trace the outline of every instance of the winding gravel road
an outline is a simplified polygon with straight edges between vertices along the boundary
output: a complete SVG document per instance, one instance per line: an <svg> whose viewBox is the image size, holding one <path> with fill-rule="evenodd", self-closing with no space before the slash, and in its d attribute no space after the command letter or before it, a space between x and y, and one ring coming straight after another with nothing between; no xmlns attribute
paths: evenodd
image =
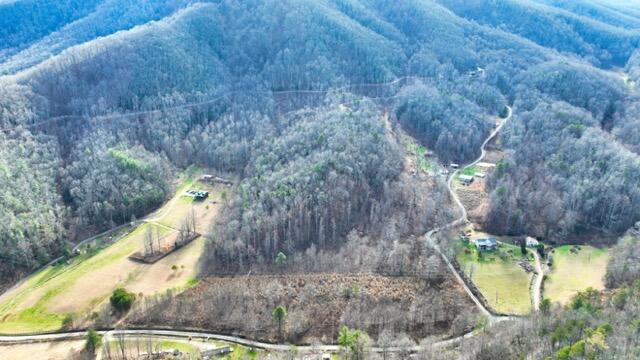
<svg viewBox="0 0 640 360"><path fill-rule="evenodd" d="M184 330L150 329L106 329L99 332L108 339L121 335L129 338L144 337L171 337L193 341L217 340L270 351L290 351L292 346L285 344L273 344L251 340L240 337L213 333ZM450 175L448 181L448 189L454 201L461 210L461 216L457 219L450 223L436 228L426 233L425 237L428 243L438 252L458 281L482 313L489 318L490 323L513 319L515 317L494 315L490 312L474 294L452 264L433 239L433 235L441 231L455 227L468 222L467 211L452 186L454 180L460 169ZM25 344L29 343L74 340L83 339L86 335L86 331L72 331L70 332L63 332L23 335L0 335L0 345ZM492 132L488 138L482 143L480 156L474 161L465 166L472 166L481 161L486 155L486 145L497 135L504 125L512 116L512 109L508 106L508 114ZM296 350L302 353L335 352L341 348L336 345L322 345L320 346L296 346ZM428 347L437 349L446 348L457 344L467 338L473 337L475 333L471 332L465 335L432 343ZM377 353L408 351L416 352L422 350L421 346L408 347L374 347L369 350ZM108 232L96 236L101 236L117 229L113 229ZM92 241L93 237L82 242Z"/></svg>
<svg viewBox="0 0 640 360"><path fill-rule="evenodd" d="M490 323L494 323L515 318L511 316L496 315L489 311L485 306L476 296L445 254L441 251L439 246L432 236L441 231L450 229L464 224L468 222L468 216L467 211L459 197L453 188L453 183L456 177L462 169L475 165L483 160L486 155L486 147L489 142L494 139L506 123L512 116L513 112L511 107L507 107L508 111L507 115L490 134L481 145L481 152L478 158L471 162L461 167L450 175L447 184L448 190L452 198L460 210L462 216L448 224L436 228L426 233L425 238L428 244L436 250L453 274L455 278L478 308L482 314L488 318Z"/></svg>

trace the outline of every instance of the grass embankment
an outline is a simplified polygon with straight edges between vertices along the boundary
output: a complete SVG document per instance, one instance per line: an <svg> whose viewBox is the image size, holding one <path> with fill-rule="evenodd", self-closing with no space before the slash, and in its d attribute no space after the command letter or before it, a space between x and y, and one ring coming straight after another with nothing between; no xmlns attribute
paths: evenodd
<svg viewBox="0 0 640 360"><path fill-rule="evenodd" d="M532 273L526 273L516 262L523 260L519 247L505 243L499 243L498 252L483 252L482 256L478 256L478 252L472 243L466 244L459 240L458 246L457 259L462 269L472 280L487 300L493 309L499 312L514 314L528 314L531 310L531 303L529 289ZM531 261L530 256L526 261Z"/></svg>
<svg viewBox="0 0 640 360"><path fill-rule="evenodd" d="M207 229L217 213L218 206L210 203L211 198L218 200L227 187L202 185L197 188L206 188L213 193L207 201L197 203L182 195L186 189L194 186L193 175L183 179L176 196L162 208L149 217L150 221L135 228L124 229L112 238L98 239L82 247L82 253L67 263L58 264L44 269L34 274L18 287L3 295L0 301L0 333L22 333L57 330L63 326L65 319L72 315L86 316L107 302L112 291L118 287L125 287L131 291L148 295L166 290L170 288L185 289L196 284L197 263L204 246L204 239L201 238L183 247L152 265L146 265L133 262L128 259L129 255L142 249L146 232L150 230L161 237L173 231L172 227L178 227L185 215L193 209L197 219L199 232Z"/></svg>
<svg viewBox="0 0 640 360"><path fill-rule="evenodd" d="M417 168L426 173L433 171L434 167L433 163L427 159L426 155L428 150L424 146L417 144L413 138L407 136L404 140L405 146L407 152L413 155Z"/></svg>
<svg viewBox="0 0 640 360"><path fill-rule="evenodd" d="M478 167L474 165L475 166L469 166L464 168L459 172L458 176L461 175L474 176L478 171Z"/></svg>
<svg viewBox="0 0 640 360"><path fill-rule="evenodd" d="M604 277L608 260L608 249L600 249L589 246L579 246L580 250L575 253L571 252L572 245L567 245L556 248L551 255L553 258L553 264L544 285L544 296L552 301L567 304L576 293L589 287L597 289L604 289Z"/></svg>
<svg viewBox="0 0 640 360"><path fill-rule="evenodd" d="M121 354L123 346L125 354L132 358L136 358L143 353L179 350L181 353L190 355L190 358L199 358L201 348L198 346L187 341L172 340L155 338L142 337L135 339L130 339L128 338L122 343L117 340L112 340L102 346L108 346L110 354Z"/></svg>

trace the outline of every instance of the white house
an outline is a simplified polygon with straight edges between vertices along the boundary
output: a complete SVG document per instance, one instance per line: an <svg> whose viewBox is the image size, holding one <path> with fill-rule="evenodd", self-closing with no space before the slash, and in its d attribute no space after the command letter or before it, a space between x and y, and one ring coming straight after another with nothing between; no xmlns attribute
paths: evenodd
<svg viewBox="0 0 640 360"><path fill-rule="evenodd" d="M539 245L539 241L532 237L526 237L526 246L529 247L536 247Z"/></svg>

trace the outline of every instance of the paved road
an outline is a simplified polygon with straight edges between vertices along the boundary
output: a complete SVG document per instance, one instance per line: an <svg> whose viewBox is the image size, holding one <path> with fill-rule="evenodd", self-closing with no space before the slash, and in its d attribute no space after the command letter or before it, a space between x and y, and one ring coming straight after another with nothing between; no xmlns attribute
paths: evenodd
<svg viewBox="0 0 640 360"><path fill-rule="evenodd" d="M196 342L202 342L208 340L222 341L275 352L283 352L290 351L292 346L287 344L275 344L251 340L240 337L212 333L183 330L149 329L130 329L122 330L111 329L97 331L103 336L105 341L110 341L122 336L126 338L146 338L151 337L174 338ZM0 345L10 345L60 341L83 340L86 336L86 331L73 331L71 332L31 335L18 335L14 336L0 335ZM340 345L320 345L314 346L304 345L294 347L297 351L303 353L336 352L340 350ZM428 348L442 349L456 345L464 339L472 337L474 333L468 333L463 336L434 342ZM398 347L373 347L368 350L377 353L406 351L417 352L422 350L422 346Z"/></svg>

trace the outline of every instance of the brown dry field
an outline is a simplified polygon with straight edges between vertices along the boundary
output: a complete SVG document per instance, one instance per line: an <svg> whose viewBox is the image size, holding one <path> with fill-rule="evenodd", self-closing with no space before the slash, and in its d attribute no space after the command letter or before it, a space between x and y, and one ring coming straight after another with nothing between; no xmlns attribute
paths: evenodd
<svg viewBox="0 0 640 360"><path fill-rule="evenodd" d="M0 346L0 358L4 360L25 360L29 359L40 360L64 360L69 358L72 352L78 352L84 347L84 340L78 340L76 341L64 341L48 343L39 343L15 345Z"/></svg>
<svg viewBox="0 0 640 360"><path fill-rule="evenodd" d="M486 180L482 179L476 177L473 183L468 186L461 185L460 183L455 183L455 190L466 209L467 209L470 220L475 223L482 223L486 214L488 208L489 198L485 188Z"/></svg>
<svg viewBox="0 0 640 360"><path fill-rule="evenodd" d="M197 275L197 263L204 245L204 238L201 237L180 249L168 255L154 264L143 264L123 258L107 266L89 273L79 279L64 295L65 301L52 301L48 308L51 312L61 313L72 312L94 305L100 305L106 301L114 288L121 286L137 294L149 295L167 290L171 288L179 287ZM172 265L177 265L178 270L171 270Z"/></svg>
<svg viewBox="0 0 640 360"><path fill-rule="evenodd" d="M483 162L492 163L496 163L502 158L505 156L504 152L493 148L487 150L485 158L484 157Z"/></svg>
<svg viewBox="0 0 640 360"><path fill-rule="evenodd" d="M439 284L429 285L422 279L410 277L391 277L369 274L310 274L288 275L260 275L204 278L198 285L177 296L174 300L160 303L141 317L134 316L127 319L130 325L160 326L171 323L179 323L184 327L209 330L215 332L241 334L250 338L268 341L278 341L277 327L273 323L271 312L276 305L284 305L288 314L284 326L289 340L296 343L333 342L341 323L360 328L375 338L380 330L379 321L394 322L400 331L405 331L418 340L427 336L447 337L467 331L468 327L453 330L451 324L457 316L464 313L466 317L477 313L476 308L459 284L447 274Z"/></svg>

